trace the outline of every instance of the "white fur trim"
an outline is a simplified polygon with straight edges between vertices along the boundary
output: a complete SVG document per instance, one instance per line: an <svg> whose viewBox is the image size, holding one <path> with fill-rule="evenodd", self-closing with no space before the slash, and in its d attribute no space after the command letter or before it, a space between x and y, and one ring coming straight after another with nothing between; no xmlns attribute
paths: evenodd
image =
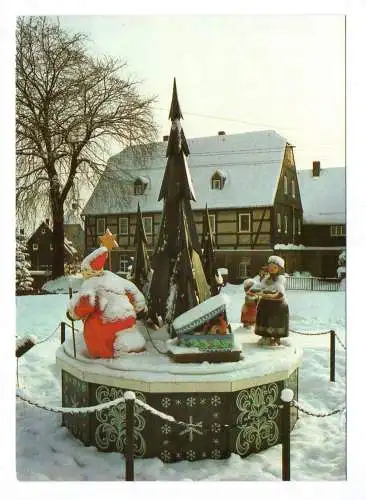
<svg viewBox="0 0 366 500"><path fill-rule="evenodd" d="M140 351L145 347L146 343L144 336L135 328L134 327L117 332L115 341L113 346L114 352L114 356L118 358L119 354Z"/></svg>
<svg viewBox="0 0 366 500"><path fill-rule="evenodd" d="M279 266L283 269L285 268L285 263L284 259L278 256L274 255L268 258L268 264L271 263L273 263Z"/></svg>

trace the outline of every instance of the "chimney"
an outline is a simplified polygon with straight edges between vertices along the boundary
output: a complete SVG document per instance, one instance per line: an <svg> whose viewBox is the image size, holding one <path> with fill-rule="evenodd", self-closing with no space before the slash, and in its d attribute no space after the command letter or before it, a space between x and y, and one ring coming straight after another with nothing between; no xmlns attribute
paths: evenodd
<svg viewBox="0 0 366 500"><path fill-rule="evenodd" d="M218 135L221 136L225 135L225 131L218 131Z"/></svg>
<svg viewBox="0 0 366 500"><path fill-rule="evenodd" d="M169 138L169 135L164 135L163 138L163 142L167 142Z"/></svg>
<svg viewBox="0 0 366 500"><path fill-rule="evenodd" d="M49 226L49 220L47 217L45 220L46 225Z"/></svg>
<svg viewBox="0 0 366 500"><path fill-rule="evenodd" d="M320 161L313 161L312 174L313 177L319 177L320 175Z"/></svg>

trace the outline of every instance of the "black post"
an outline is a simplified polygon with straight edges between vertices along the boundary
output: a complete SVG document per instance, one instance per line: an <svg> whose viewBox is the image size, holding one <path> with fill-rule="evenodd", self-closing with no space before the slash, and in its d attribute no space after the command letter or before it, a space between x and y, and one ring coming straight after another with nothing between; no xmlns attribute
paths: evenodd
<svg viewBox="0 0 366 500"><path fill-rule="evenodd" d="M60 341L62 345L65 341L65 326L66 328L65 322L61 322L61 330Z"/></svg>
<svg viewBox="0 0 366 500"><path fill-rule="evenodd" d="M125 456L125 481L134 481L134 418L135 396L133 392L128 391L125 395L126 413L126 433Z"/></svg>
<svg viewBox="0 0 366 500"><path fill-rule="evenodd" d="M282 481L290 481L290 412L291 402L283 402L282 415Z"/></svg>
<svg viewBox="0 0 366 500"><path fill-rule="evenodd" d="M330 330L330 381L334 382L335 380L335 332L334 330Z"/></svg>

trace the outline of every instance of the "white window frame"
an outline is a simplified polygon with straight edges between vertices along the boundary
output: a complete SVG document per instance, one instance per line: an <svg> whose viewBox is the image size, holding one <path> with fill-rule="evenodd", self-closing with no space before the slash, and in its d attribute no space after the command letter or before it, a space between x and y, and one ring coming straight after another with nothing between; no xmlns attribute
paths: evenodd
<svg viewBox="0 0 366 500"><path fill-rule="evenodd" d="M41 229L41 233L43 236L46 232L46 229L44 228Z"/></svg>
<svg viewBox="0 0 366 500"><path fill-rule="evenodd" d="M293 228L292 233L294 238L296 235L296 217L293 217L292 221L293 225L292 223L292 230Z"/></svg>
<svg viewBox="0 0 366 500"><path fill-rule="evenodd" d="M292 179L291 184L292 197L295 198L296 198L296 190L295 181L296 180Z"/></svg>
<svg viewBox="0 0 366 500"><path fill-rule="evenodd" d="M301 218L298 218L298 223L297 234L300 235L301 235Z"/></svg>
<svg viewBox="0 0 366 500"><path fill-rule="evenodd" d="M239 213L238 217L239 217L238 223L239 229L239 233L250 233L251 231L251 221L250 212L246 212L244 213ZM241 225L242 217L243 216L249 217L248 218L248 229L242 229L242 223Z"/></svg>
<svg viewBox="0 0 366 500"><path fill-rule="evenodd" d="M39 246L38 243L33 243L32 245L32 249L33 251L37 251L39 250Z"/></svg>
<svg viewBox="0 0 366 500"><path fill-rule="evenodd" d="M152 235L153 233L153 220L152 216L146 216L144 217L143 218L143 224L146 236L147 235ZM146 222L149 221L150 221L150 231L148 231L146 227Z"/></svg>
<svg viewBox="0 0 366 500"><path fill-rule="evenodd" d="M276 220L277 232L282 232L282 226L281 213L279 212L277 212L276 216Z"/></svg>
<svg viewBox="0 0 366 500"><path fill-rule="evenodd" d="M118 229L119 233L117 233L121 236L130 234L129 233L129 221L128 217L119 217L118 222ZM121 223L122 221L126 221L126 232L122 232L121 229Z"/></svg>
<svg viewBox="0 0 366 500"><path fill-rule="evenodd" d="M239 267L238 271L239 275L239 278L243 279L248 277L248 266L250 266L250 259L245 259L247 260L241 260L239 263ZM244 271L241 270L244 268Z"/></svg>
<svg viewBox="0 0 366 500"><path fill-rule="evenodd" d="M212 233L215 234L216 234L216 214L209 214L210 225Z"/></svg>
<svg viewBox="0 0 366 500"><path fill-rule="evenodd" d="M119 272L126 274L127 274L129 270L128 269L131 264L131 259L125 254L120 254L119 259Z"/></svg>
<svg viewBox="0 0 366 500"><path fill-rule="evenodd" d="M53 244L51 243L49 247L50 251L53 251Z"/></svg>
<svg viewBox="0 0 366 500"><path fill-rule="evenodd" d="M288 193L288 179L286 175L285 174L283 178L284 184L284 194L287 195Z"/></svg>
<svg viewBox="0 0 366 500"><path fill-rule="evenodd" d="M330 228L330 236L333 237L339 237L346 236L346 230L345 225L341 224L337 225L331 225Z"/></svg>
<svg viewBox="0 0 366 500"><path fill-rule="evenodd" d="M288 232L288 215L286 214L284 214L284 233L287 234Z"/></svg>
<svg viewBox="0 0 366 500"><path fill-rule="evenodd" d="M105 233L106 229L106 222L105 218L98 217L96 221L96 229L97 235L101 235ZM99 223L103 222L103 231L100 231L99 224Z"/></svg>
<svg viewBox="0 0 366 500"><path fill-rule="evenodd" d="M211 186L212 190L222 190L222 179L220 178L212 178L211 181Z"/></svg>

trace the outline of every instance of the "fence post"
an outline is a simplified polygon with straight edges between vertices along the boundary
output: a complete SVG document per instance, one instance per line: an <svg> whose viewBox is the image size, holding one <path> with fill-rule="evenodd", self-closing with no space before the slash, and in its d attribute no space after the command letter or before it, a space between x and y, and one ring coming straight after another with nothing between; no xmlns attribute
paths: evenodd
<svg viewBox="0 0 366 500"><path fill-rule="evenodd" d="M60 342L62 345L65 341L65 322L61 322L60 337Z"/></svg>
<svg viewBox="0 0 366 500"><path fill-rule="evenodd" d="M125 481L134 481L134 416L135 398L135 394L131 391L126 391L124 395L126 407L126 433L125 454L124 452L125 460Z"/></svg>
<svg viewBox="0 0 366 500"><path fill-rule="evenodd" d="M290 481L290 414L291 402L293 399L294 394L292 390L288 388L282 390L280 398L283 403L282 408L282 423L281 427L282 437L282 481Z"/></svg>
<svg viewBox="0 0 366 500"><path fill-rule="evenodd" d="M330 381L333 382L335 381L335 332L334 330L330 330Z"/></svg>

